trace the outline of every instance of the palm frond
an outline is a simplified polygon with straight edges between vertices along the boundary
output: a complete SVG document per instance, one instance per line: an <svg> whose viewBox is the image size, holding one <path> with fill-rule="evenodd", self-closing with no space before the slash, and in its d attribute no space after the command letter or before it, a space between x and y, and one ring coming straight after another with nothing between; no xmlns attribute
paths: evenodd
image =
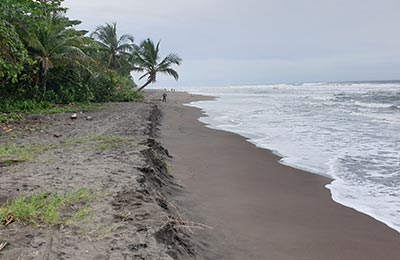
<svg viewBox="0 0 400 260"><path fill-rule="evenodd" d="M159 63L160 58L159 54L160 48L160 41L155 44L151 39L146 39L138 46L134 46L132 53L132 61L136 66L142 69L139 71L145 71L147 72L138 79L140 80L148 76L146 83L138 90L140 90L147 86L148 84L156 82L157 73L164 73L171 76L176 80L179 80L179 73L170 66L176 65L180 65L182 60L176 53L172 53L168 55Z"/></svg>
<svg viewBox="0 0 400 260"><path fill-rule="evenodd" d="M128 43L132 44L134 41L134 37L130 35L126 34L125 34L121 36L118 41L120 43Z"/></svg>
<svg viewBox="0 0 400 260"><path fill-rule="evenodd" d="M161 71L160 69L160 72L165 73L171 76L172 76L177 82L179 78L179 74L173 69L169 68Z"/></svg>
<svg viewBox="0 0 400 260"><path fill-rule="evenodd" d="M134 66L129 62L130 58L127 58L132 54L130 53L134 48L134 39L131 35L125 34L118 38L117 31L117 27L116 23L106 23L105 25L97 27L95 31L91 35L101 48L102 55L103 57L103 61L109 69L114 69L120 71L127 71L130 67Z"/></svg>

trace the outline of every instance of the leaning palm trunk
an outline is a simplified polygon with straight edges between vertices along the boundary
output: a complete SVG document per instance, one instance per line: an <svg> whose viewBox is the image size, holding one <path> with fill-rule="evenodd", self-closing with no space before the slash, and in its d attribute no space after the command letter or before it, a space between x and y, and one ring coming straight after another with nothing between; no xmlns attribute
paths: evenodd
<svg viewBox="0 0 400 260"><path fill-rule="evenodd" d="M146 83L137 90L140 91L151 83L156 82L156 78L157 74L162 73L169 75L178 80L179 76L177 72L171 67L174 65L180 65L181 59L177 54L173 53L169 54L168 56L161 60L161 57L159 55L159 49L160 41L155 46L154 42L149 39L147 39L134 49L132 59L136 66L136 71L143 71L147 72L138 79L140 80L147 77Z"/></svg>
<svg viewBox="0 0 400 260"><path fill-rule="evenodd" d="M149 79L146 83L137 90L139 92L151 83L153 82L150 80Z"/></svg>

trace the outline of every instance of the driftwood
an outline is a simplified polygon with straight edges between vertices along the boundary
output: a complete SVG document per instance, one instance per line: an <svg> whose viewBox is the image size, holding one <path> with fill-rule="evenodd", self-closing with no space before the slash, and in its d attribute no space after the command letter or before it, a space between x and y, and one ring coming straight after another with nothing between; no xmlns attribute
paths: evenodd
<svg viewBox="0 0 400 260"><path fill-rule="evenodd" d="M6 247L8 243L7 242L3 242L1 243L0 244L0 251L1 251Z"/></svg>
<svg viewBox="0 0 400 260"><path fill-rule="evenodd" d="M166 220L162 225L160 229L161 230L167 227L170 227L180 229L185 229L189 231L189 232L193 234L194 233L193 229L213 229L213 228L207 225L200 223L186 220L178 209L175 204L167 200L161 193L157 192L157 195L161 198L169 205L170 205L175 212L175 215L165 215Z"/></svg>

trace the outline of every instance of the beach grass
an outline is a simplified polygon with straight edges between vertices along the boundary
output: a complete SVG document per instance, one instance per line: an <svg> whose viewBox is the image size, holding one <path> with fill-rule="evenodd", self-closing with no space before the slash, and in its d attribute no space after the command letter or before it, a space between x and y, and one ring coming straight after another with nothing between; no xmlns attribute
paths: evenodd
<svg viewBox="0 0 400 260"><path fill-rule="evenodd" d="M108 106L95 104L85 103L76 103L67 105L57 104L53 104L49 102L22 101L5 101L0 104L0 112L8 114L12 113L33 114L53 114L70 112L74 112L92 110L102 109Z"/></svg>
<svg viewBox="0 0 400 260"><path fill-rule="evenodd" d="M25 115L30 114L37 114L42 115L79 112L80 111L85 111L98 110L107 108L107 105L101 104L78 103L66 105L53 104L49 102L22 101L5 101L0 104L0 124L8 124L22 121Z"/></svg>
<svg viewBox="0 0 400 260"><path fill-rule="evenodd" d="M108 150L119 147L123 144L130 141L135 141L131 138L126 138L118 136L112 135L90 135L86 136L73 138L62 143L61 146L65 147L66 146L71 146L81 144L85 144L89 146L87 147L91 149L102 150Z"/></svg>
<svg viewBox="0 0 400 260"><path fill-rule="evenodd" d="M0 124L8 124L16 122L21 121L23 120L23 116L19 114L12 112L14 113L0 113Z"/></svg>
<svg viewBox="0 0 400 260"><path fill-rule="evenodd" d="M24 145L26 146L20 146L13 144L5 144L0 146L0 163L3 164L11 164L17 162L27 161L31 159L36 155L42 153L51 148L51 144L39 144L33 143L35 144Z"/></svg>
<svg viewBox="0 0 400 260"><path fill-rule="evenodd" d="M12 216L14 221L20 221L26 223L37 225L53 225L65 222L62 218L62 210L66 208L66 207L77 208L70 218L77 219L83 219L89 215L88 205L94 198L93 192L87 188L81 188L76 191L63 195L56 193L37 193L29 195L20 194L18 197L8 202L0 208L0 220L6 220L8 216ZM82 207L75 207L80 205Z"/></svg>
<svg viewBox="0 0 400 260"><path fill-rule="evenodd" d="M0 146L0 165L10 165L16 163L32 160L39 155L51 149L64 148L82 144L87 145L89 150L108 150L120 147L123 144L130 141L135 141L131 138L126 138L118 136L110 135L89 135L87 136L72 138L62 142L53 144L49 143L45 144L34 143L26 145L17 145L12 143L8 144L4 144Z"/></svg>

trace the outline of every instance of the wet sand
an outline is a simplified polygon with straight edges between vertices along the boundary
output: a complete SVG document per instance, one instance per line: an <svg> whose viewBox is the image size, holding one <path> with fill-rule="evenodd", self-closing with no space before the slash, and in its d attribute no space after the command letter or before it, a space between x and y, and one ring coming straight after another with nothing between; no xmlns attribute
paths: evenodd
<svg viewBox="0 0 400 260"><path fill-rule="evenodd" d="M293 259L324 260L396 260L400 259L400 234L370 217L332 201L329 191L324 186L329 183L330 179L282 165L278 163L279 158L267 150L258 148L239 135L207 128L197 120L202 114L199 109L181 105L204 97L177 92L168 94L168 102L159 105L164 115L160 131L160 140L174 157L171 161L172 167L171 173L182 183L189 193L181 200L192 210L192 214L215 229L208 232L210 247L207 253L209 259L249 260L254 259L289 260ZM153 92L154 98L159 94Z"/></svg>

